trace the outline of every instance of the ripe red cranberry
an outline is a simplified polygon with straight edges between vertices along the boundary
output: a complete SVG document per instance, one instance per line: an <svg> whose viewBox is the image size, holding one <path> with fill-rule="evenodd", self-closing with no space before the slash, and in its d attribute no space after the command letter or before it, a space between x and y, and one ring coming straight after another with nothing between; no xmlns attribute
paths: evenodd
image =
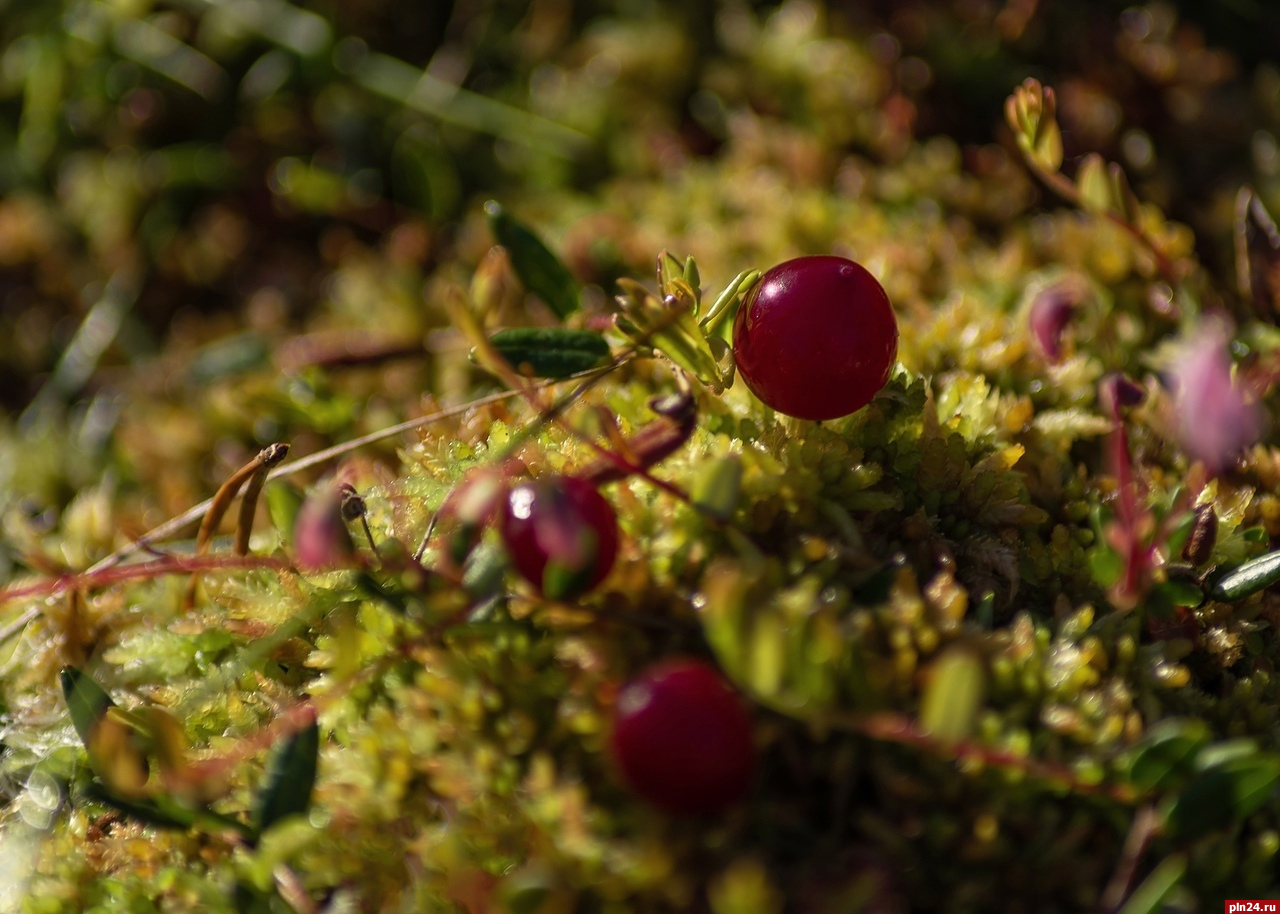
<svg viewBox="0 0 1280 914"><path fill-rule="evenodd" d="M640 796L669 813L693 816L715 814L743 799L749 790L755 766L755 751L750 718L740 698L712 665L696 659L674 659L657 664L626 685L618 696L611 738L611 753L626 783Z"/></svg>
<svg viewBox="0 0 1280 914"><path fill-rule="evenodd" d="M518 572L548 598L563 600L581 595L600 583L612 568L617 553L618 533L616 515L606 499L588 482L578 477L557 476L523 483L509 490L501 520L501 534L512 562Z"/></svg>
<svg viewBox="0 0 1280 914"><path fill-rule="evenodd" d="M785 262L766 272L741 304L733 327L733 348L738 373L759 399L779 412L802 419L825 420L851 414L867 404L886 382L896 358L898 333L893 309L882 287L867 270L855 262L835 256L809 256Z"/></svg>

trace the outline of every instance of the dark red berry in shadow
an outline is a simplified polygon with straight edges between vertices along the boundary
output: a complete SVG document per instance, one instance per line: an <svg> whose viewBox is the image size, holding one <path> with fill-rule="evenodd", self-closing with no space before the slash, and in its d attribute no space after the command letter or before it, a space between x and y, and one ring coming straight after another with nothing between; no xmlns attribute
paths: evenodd
<svg viewBox="0 0 1280 914"><path fill-rule="evenodd" d="M611 753L626 783L637 794L668 813L693 816L716 814L746 797L755 769L755 751L750 718L740 697L711 664L695 659L676 659L657 664L626 685L618 696L611 739Z"/></svg>
<svg viewBox="0 0 1280 914"><path fill-rule="evenodd" d="M738 374L761 401L781 413L802 419L823 420L846 416L865 406L886 383L896 357L898 334L895 316L883 288L867 270L853 261L833 256L811 256L788 261L766 272L741 304L733 327L733 349Z"/></svg>
<svg viewBox="0 0 1280 914"><path fill-rule="evenodd" d="M546 597L559 600L571 599L588 591L600 583L612 568L617 553L618 533L616 515L606 499L589 483L578 477L559 476L522 483L509 490L501 521L501 534L512 562L517 571Z"/></svg>

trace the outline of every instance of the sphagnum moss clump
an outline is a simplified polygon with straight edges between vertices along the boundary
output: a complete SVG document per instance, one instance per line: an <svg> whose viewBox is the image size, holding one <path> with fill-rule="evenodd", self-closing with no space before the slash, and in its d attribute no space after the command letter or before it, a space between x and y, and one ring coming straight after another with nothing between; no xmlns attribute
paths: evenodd
<svg viewBox="0 0 1280 914"><path fill-rule="evenodd" d="M646 25L600 14L581 36L539 26L485 78L509 81L502 103L462 88L443 103L375 30L330 46L322 19L281 4L278 22L217 23L212 12L106 22L106 9L80 10L75 42L139 28L192 37L190 73L105 40L106 80L36 20L7 27L2 40L31 67L63 67L57 106L27 90L16 162L60 187L58 205L35 184L0 203L0 237L15 283L78 315L77 282L93 292L88 328L122 327L100 352L77 336L44 393L0 436L5 642L0 859L16 862L0 910L61 911L988 911L1211 910L1218 900L1280 893L1277 704L1280 450L1273 444L1279 201L1265 167L1231 208L1178 193L1179 156L1232 131L1182 133L1244 84L1165 6L1135 8L1113 23L1121 77L1061 75L1062 97L1008 64L1056 27L1058 11L1007 9L990 25L943 1L852 35L810 3L791 2L764 16L730 5L696 27L664 14ZM775 413L732 373L732 312L770 267L812 254L854 260L885 290L899 324L897 362L868 404L819 424ZM636 713L652 674L674 661L727 691L707 708L745 708L751 744L721 763L737 781L711 804L617 768L618 718ZM613 568L558 589L515 573L498 518L531 476L598 491L619 521ZM200 500L274 441L302 456L338 446L329 461L285 463L231 538L183 542L199 517L135 548L141 534ZM968 124L956 140L934 89L958 77L955 54L920 37L985 32L997 56L1007 122ZM172 113L217 102L226 77L250 117L235 135L174 146ZM559 512L526 546L592 568L599 535L570 512ZM1178 60L1193 48L1198 69L1159 75L1177 116L1121 127L1156 59ZM1244 147L1266 165L1276 75L1260 66ZM42 371L31 337L48 320L15 296L23 330L0 342L8 363ZM166 350L151 365L126 317L155 313ZM422 415L430 420L358 448L342 444ZM527 184L490 206L496 169ZM1234 245L1240 275L1196 253ZM177 311L234 296L240 314ZM494 13L491 40L523 33Z"/></svg>

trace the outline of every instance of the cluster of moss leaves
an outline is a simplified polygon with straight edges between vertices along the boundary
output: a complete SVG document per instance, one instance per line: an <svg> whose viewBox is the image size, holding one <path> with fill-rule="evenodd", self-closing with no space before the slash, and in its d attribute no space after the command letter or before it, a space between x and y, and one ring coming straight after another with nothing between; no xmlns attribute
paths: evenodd
<svg viewBox="0 0 1280 914"><path fill-rule="evenodd" d="M1233 287L1230 202L1243 182L1280 211L1280 71L1213 45L1165 3L1112 14L1089 4L916 3L883 20L870 8L840 18L817 5L657 4L643 12L542 0L525 9L458 3L447 24L392 1L310 10L283 4L12 4L4 19L0 101L14 116L0 139L0 254L12 331L0 342L13 414L0 433L0 555L11 581L82 570L205 497L265 443L288 440L297 456L494 392L449 314L456 300L488 328L559 322L498 255L480 204L495 192L566 261L583 290L569 325L600 327L620 276L648 277L660 249L696 257L708 295L742 271L810 252L850 255L881 278L900 318L900 365L881 397L852 417L815 425L775 416L738 383L719 397L699 389L696 432L652 472L694 497L715 489L716 518L637 476L605 487L625 534L616 570L577 606L545 604L507 572L497 538L487 533L460 583L390 574L397 542L411 553L468 471L570 472L594 460L607 414L626 436L655 420L647 401L676 387L662 358L630 360L573 400L554 424L519 397L487 400L269 486L252 553L288 564L290 488L334 474L360 491L384 561L359 574L259 570L206 574L194 608L183 608L184 578L156 577L3 604L3 622L32 617L4 642L0 909L32 911L407 910L437 911L1090 911L1129 899L1130 910L1192 910L1280 890L1277 597L1204 601L1176 634L1109 604L1099 538L1119 485L1103 445L1114 423L1096 390L1104 374L1122 369L1145 384L1148 400L1125 419L1146 512L1187 511L1187 480L1220 520L1210 564L1238 566L1280 537L1280 452L1265 439L1213 480L1179 450L1159 376L1200 306L1236 311L1235 358L1268 364L1280 339ZM615 692L650 661L677 653L713 657L751 702L761 756L756 788L743 806L713 820L670 820L626 792L604 751ZM57 673L68 664L89 672L123 708L168 708L209 773L186 801L249 823L271 777L261 736L304 698L320 708L319 770L309 808L252 837L203 822L176 830L112 812L67 711ZM1125 164L1137 195L1196 228L1152 216L1164 256L1192 266L1171 289L1146 244L1113 220L1042 197L1000 121L1000 104L1029 71L1055 66L1068 159L1093 150ZM1037 295L1064 281L1081 291L1061 361L1043 357L1028 320ZM949 657L984 694L954 731L924 706ZM1092 69L1063 68L1054 44L1064 34ZM425 46L413 51L388 20L418 21ZM1146 844L1117 865L1137 822ZM1151 303L1175 298L1183 322ZM713 473L732 465L727 498Z"/></svg>

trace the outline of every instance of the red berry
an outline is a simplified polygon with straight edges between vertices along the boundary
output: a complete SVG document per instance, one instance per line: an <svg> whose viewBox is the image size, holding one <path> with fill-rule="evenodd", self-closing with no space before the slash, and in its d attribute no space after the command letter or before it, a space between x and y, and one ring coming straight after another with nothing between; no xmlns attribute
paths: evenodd
<svg viewBox="0 0 1280 914"><path fill-rule="evenodd" d="M733 348L738 373L759 399L779 412L802 419L825 420L851 414L867 404L886 383L896 357L898 333L893 309L882 287L868 271L855 262L835 256L810 256L784 262L765 273L740 306L733 328Z"/></svg>
<svg viewBox="0 0 1280 914"><path fill-rule="evenodd" d="M739 696L710 664L694 659L674 659L651 667L623 688L618 698L611 740L612 755L625 781L640 796L669 813L684 815L708 815L721 811L746 797L756 764L751 720Z"/></svg>
<svg viewBox="0 0 1280 914"><path fill-rule="evenodd" d="M523 483L509 490L501 521L501 533L508 552L517 571L546 597L563 600L581 595L599 584L612 568L617 553L618 529L615 513L605 498L589 483L578 477L559 476Z"/></svg>

